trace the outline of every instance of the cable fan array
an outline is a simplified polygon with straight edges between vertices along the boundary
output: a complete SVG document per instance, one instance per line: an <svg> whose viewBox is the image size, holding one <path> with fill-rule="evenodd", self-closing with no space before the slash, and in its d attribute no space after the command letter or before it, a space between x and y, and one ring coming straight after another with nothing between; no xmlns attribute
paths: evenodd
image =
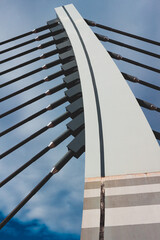
<svg viewBox="0 0 160 240"><path fill-rule="evenodd" d="M151 45L160 46L160 42L159 42L139 36L119 30L100 24L90 20L85 19L86 23L90 26L94 28L106 30L110 32L112 32L125 36L141 41L151 44ZM116 40L112 39L105 35L99 34L95 32L95 34L100 41L105 42L112 43L113 45L117 45L126 48L152 57L158 59L160 59L160 54L154 53L147 50L136 47ZM160 73L160 69L142 63L122 56L122 55L112 52L107 50L109 54L113 59L131 64L148 70L156 73ZM160 91L160 86L151 83L140 79L139 78L129 74L125 72L121 72L121 73L126 80L131 82L140 84L154 90L159 91ZM160 112L160 107L156 106L153 104L147 101L137 98L136 98L140 106L147 109L158 112ZM153 130L153 132L157 140L160 140L160 132Z"/></svg>
<svg viewBox="0 0 160 240"><path fill-rule="evenodd" d="M41 71L50 69L53 73L40 80L27 86L17 90L1 98L0 101L3 102L16 96L23 93L24 94L29 90L41 85L57 79L59 77L63 76L63 82L51 88L37 96L0 114L0 118L2 119L14 113L16 113L21 109L34 103L39 103L38 101L43 98L48 97L52 100L52 95L62 90L64 96L55 101L50 103L49 105L30 115L18 122L17 122L0 133L1 137L15 130L29 122L32 124L32 120L49 111L51 111L65 104L69 103L64 109L65 111L59 116L51 121L46 125L41 124L42 126L40 129L5 151L0 155L0 159L4 158L8 155L17 150L34 139L38 141L38 137L45 132L53 128L67 120L66 126L66 130L52 141L43 149L0 182L0 187L2 187L37 160L49 151L57 146L72 135L74 139L67 144L68 151L54 166L48 174L44 178L17 206L0 224L0 229L13 217L54 174L61 170L66 163L73 157L79 158L84 151L85 147L84 134L84 119L82 95L79 76L73 51L69 40L65 32L63 27L59 21L57 19L49 21L47 25L39 28L27 33L0 43L2 45L8 43L38 32L48 29L51 31L49 32L37 37L1 51L1 54L11 51L32 43L52 36L53 40L41 44L37 47L34 47L27 50L6 58L0 62L2 64L11 61L20 57L31 53L31 52L46 48L50 46L56 46L56 49L43 54L30 60L9 68L0 73L2 75L9 73L33 63L51 57L58 54L57 59L23 74L1 84L0 88L4 88L21 80L22 81L31 77ZM61 70L55 72L54 66L61 66Z"/></svg>

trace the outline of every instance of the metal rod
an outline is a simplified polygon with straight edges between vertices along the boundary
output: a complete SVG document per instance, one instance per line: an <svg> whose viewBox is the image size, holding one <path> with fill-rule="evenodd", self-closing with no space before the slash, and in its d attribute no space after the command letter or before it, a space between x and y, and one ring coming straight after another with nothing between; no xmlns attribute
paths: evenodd
<svg viewBox="0 0 160 240"><path fill-rule="evenodd" d="M3 113L3 114L0 115L0 118L2 118L18 110L39 100L42 99L42 98L55 93L61 90L66 87L66 83L61 83L63 84L60 84L51 89L47 90L46 92L41 94L34 98L29 100L22 104L17 106L18 107L13 108L8 111Z"/></svg>
<svg viewBox="0 0 160 240"><path fill-rule="evenodd" d="M0 71L0 75L2 75L10 72L17 69L25 66L40 60L43 59L50 57L58 53L58 50L56 49L51 51L41 55L41 56L34 58L30 60L17 65L1 72Z"/></svg>
<svg viewBox="0 0 160 240"><path fill-rule="evenodd" d="M21 89L6 96L0 99L0 102L2 102L19 94L26 91L39 85L43 83L44 83L44 79L41 80L36 82L32 84L27 86L27 87Z"/></svg>
<svg viewBox="0 0 160 240"><path fill-rule="evenodd" d="M14 59L22 56L30 53L35 51L39 49L38 47L33 47L35 48L32 48L28 50L15 55L5 59L4 58L1 62L0 60L0 64L10 61Z"/></svg>
<svg viewBox="0 0 160 240"><path fill-rule="evenodd" d="M160 42L156 41L146 38L136 35L129 33L119 30L100 24L96 23L95 22L90 20L84 19L87 23L89 25L95 27L93 26L100 28L110 31L114 32L130 37L146 42L156 45L160 46Z"/></svg>
<svg viewBox="0 0 160 240"><path fill-rule="evenodd" d="M61 143L67 138L71 135L71 131L68 129L64 132L50 143L49 145L50 149L53 148L54 148L60 144Z"/></svg>
<svg viewBox="0 0 160 240"><path fill-rule="evenodd" d="M159 59L160 59L160 55L146 50L139 48L126 44L122 42L117 41L109 38L107 36L101 35L97 33L94 34L98 37L99 40L112 43L116 45L118 45L132 50L137 51L144 54L154 57L158 58Z"/></svg>
<svg viewBox="0 0 160 240"><path fill-rule="evenodd" d="M41 181L22 201L18 204L15 208L0 224L0 229L2 229L14 216L33 196L47 183L49 179L61 169L65 166L65 165L73 156L73 155L72 151L68 151L57 164L53 168Z"/></svg>
<svg viewBox="0 0 160 240"><path fill-rule="evenodd" d="M45 25L41 27L37 28L33 30L17 36L6 40L1 42L0 41L0 45L1 45L14 41L27 36L31 35L31 34L40 32L50 28L51 27L53 27L57 25L58 23L58 21L54 23L49 26L50 25Z"/></svg>
<svg viewBox="0 0 160 240"><path fill-rule="evenodd" d="M2 187L3 186L11 180L26 168L41 157L42 156L50 150L50 149L48 146L46 147L37 154L32 158L28 161L15 171L2 181L0 183L0 187Z"/></svg>
<svg viewBox="0 0 160 240"><path fill-rule="evenodd" d="M156 90L160 91L160 87L156 85L149 83L139 79L136 77L123 72L121 72L123 76L125 79L135 83L138 83L151 88Z"/></svg>
<svg viewBox="0 0 160 240"><path fill-rule="evenodd" d="M19 39L30 35L34 33L32 31L28 31L30 32L27 32L23 34L17 36L4 41L0 42L0 46L1 45L8 43L12 41L18 40Z"/></svg>
<svg viewBox="0 0 160 240"><path fill-rule="evenodd" d="M38 68L32 71L28 72L27 73L13 79L9 81L2 84L0 84L0 88L4 87L18 81L22 79L37 73L38 72L42 71L42 67L41 67L39 68Z"/></svg>
<svg viewBox="0 0 160 240"><path fill-rule="evenodd" d="M50 32L39 36L35 38L24 42L13 46L9 48L5 49L1 51L0 50L0 54L2 54L12 50L14 50L23 46L33 43L33 42L42 40L52 36L52 33Z"/></svg>
<svg viewBox="0 0 160 240"><path fill-rule="evenodd" d="M65 47L60 50L56 49L43 54L38 57L34 58L30 60L17 65L13 67L8 69L1 72L0 71L0 75L2 75L17 69L23 67L32 63L40 60L43 59L47 58L59 53L63 53L67 50L68 50L69 47Z"/></svg>
<svg viewBox="0 0 160 240"><path fill-rule="evenodd" d="M63 158L56 163L56 164L51 171L53 174L56 173L62 169L66 164L73 156L73 152L69 150L67 153L68 154L65 154Z"/></svg>
<svg viewBox="0 0 160 240"><path fill-rule="evenodd" d="M46 96L46 94L45 93L38 95L38 96L28 101L27 101L24 103L5 112L0 115L0 118L2 118L20 109L30 104L34 103L34 102L39 100Z"/></svg>
<svg viewBox="0 0 160 240"><path fill-rule="evenodd" d="M17 149L22 146L26 143L30 141L36 137L40 135L47 130L48 130L48 127L46 126L37 131L35 133L31 135L27 138L19 143L15 145L11 148L9 149L5 152L0 155L0 159L2 159L4 157L8 155Z"/></svg>
<svg viewBox="0 0 160 240"><path fill-rule="evenodd" d="M52 67L57 65L61 63L61 61L62 60L58 59L54 61L44 65L45 66L43 66L32 71L28 72L27 73L22 75L7 82L0 85L0 89L1 88L13 83L25 78L34 74L36 74L36 73L41 71Z"/></svg>
<svg viewBox="0 0 160 240"><path fill-rule="evenodd" d="M30 60L23 63L19 64L15 66L5 70L1 72L0 71L0 75L3 75L17 69L21 67L23 67L30 64L35 62L41 59L40 57L35 57L37 58L34 58Z"/></svg>
<svg viewBox="0 0 160 240"><path fill-rule="evenodd" d="M58 21L53 23L49 26L48 24L37 28L32 31L34 33L38 33L45 30L49 29L50 27L54 27L58 25L59 21L57 20Z"/></svg>
<svg viewBox="0 0 160 240"><path fill-rule="evenodd" d="M51 173L50 171L49 174L47 174L37 186L23 199L9 215L0 223L0 229L2 229L9 221L27 202L41 189L43 185L47 183L47 182L53 175L52 171Z"/></svg>
<svg viewBox="0 0 160 240"><path fill-rule="evenodd" d="M28 142L32 140L43 133L44 132L48 130L50 128L52 128L56 126L60 123L67 119L70 115L69 112L66 112L60 116L52 121L46 126L37 131L36 132L25 139L11 148L9 149L5 152L0 155L0 159L1 159L17 149L22 146Z"/></svg>
<svg viewBox="0 0 160 240"><path fill-rule="evenodd" d="M21 89L6 96L0 99L0 102L4 101L17 95L28 90L37 86L47 81L53 80L54 79L62 75L63 75L63 71L61 71L63 70L59 71L53 74L48 76L41 80L37 81L37 82L27 86L27 87Z"/></svg>
<svg viewBox="0 0 160 240"><path fill-rule="evenodd" d="M154 129L153 132L157 140L160 140L160 132L155 131Z"/></svg>
<svg viewBox="0 0 160 240"><path fill-rule="evenodd" d="M138 98L135 99L138 101L139 105L150 110L154 110L155 111L160 112L160 108L159 108L153 104L151 103Z"/></svg>
<svg viewBox="0 0 160 240"><path fill-rule="evenodd" d="M156 85L149 83L139 79L139 83L143 85L151 88L156 90L160 91L160 87Z"/></svg>
<svg viewBox="0 0 160 240"><path fill-rule="evenodd" d="M33 119L34 119L42 114L43 114L47 111L52 110L61 105L65 103L66 101L67 103L67 98L66 96L62 98L49 105L45 108L44 108L41 110L35 113L21 121L7 129L0 133L0 136L2 136L10 132L26 123L32 120Z"/></svg>
<svg viewBox="0 0 160 240"><path fill-rule="evenodd" d="M155 72L160 73L160 69L154 68L150 66L143 64L127 58L123 57L120 55L119 54L108 51L109 55L113 58L117 60L121 60L135 65L141 67Z"/></svg>
<svg viewBox="0 0 160 240"><path fill-rule="evenodd" d="M28 161L15 171L2 181L0 183L0 187L4 186L7 183L15 177L25 169L28 167L37 160L45 154L51 149L54 148L61 143L67 138L71 135L71 131L69 130L67 130L59 136L54 140L46 147L43 149Z"/></svg>
<svg viewBox="0 0 160 240"><path fill-rule="evenodd" d="M14 59L25 55L35 51L41 49L48 47L55 44L55 41L53 40L48 42L47 42L43 44L40 44L39 46L32 48L28 50L15 55L5 59L1 61L0 62L1 64L6 62L9 61L10 61Z"/></svg>

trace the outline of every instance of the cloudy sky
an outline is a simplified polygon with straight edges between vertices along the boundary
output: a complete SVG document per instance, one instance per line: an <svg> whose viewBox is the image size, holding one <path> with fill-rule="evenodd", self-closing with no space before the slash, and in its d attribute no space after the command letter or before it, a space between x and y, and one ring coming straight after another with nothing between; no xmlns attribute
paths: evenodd
<svg viewBox="0 0 160 240"><path fill-rule="evenodd" d="M159 30L160 14L160 5L158 0L142 0L138 1L124 0L103 0L99 1L91 0L82 1L75 0L71 1L67 0L0 0L0 41L7 39L46 24L46 22L56 17L54 8L66 4L73 3L84 18L90 19L108 26L159 41L160 34ZM0 233L0 240L16 239L19 237L34 239L80 239L80 234L82 213L84 177L84 155L79 159L72 159L63 170L50 180L46 185L6 226ZM50 151L30 167L1 189L0 198L0 219L4 218L30 191L51 169L52 167L67 150L65 145L72 139L70 138L55 150ZM0 180L4 179L18 167L49 144L56 136L65 131L65 123L63 126L55 128L55 130L49 130L36 139L32 141L10 155L1 160L0 165ZM1 152L5 151L12 146L49 123L52 120L64 112L66 104L55 110L43 115L29 123L8 134L1 139ZM50 98L45 98L1 120L0 131L12 125L28 116L33 112L38 111L57 99L63 96L63 91L61 91ZM1 103L1 112L8 110L17 105L44 92L50 88L60 83L62 78L59 78L55 81L39 87ZM105 47L109 50L119 53L123 56L159 68L159 64L158 59L135 53L131 50L121 49L117 46L112 46L106 42ZM143 80L159 85L159 78L158 74L138 67L127 65L117 62L120 69L138 77ZM136 97L152 102L159 107L158 92L136 84L129 84ZM4 88L0 95L4 96L45 77L47 73L44 71ZM124 37L120 37L113 33L102 31L98 32L105 34L109 37L121 41L158 53L158 47L142 42ZM148 119L150 124L153 129L160 131L159 126L160 117L158 113L143 110ZM28 60L34 57L39 56L43 53L39 51L8 64L4 64L1 69L7 68ZM22 68L14 72L1 76L2 83L22 74L24 70ZM34 64L35 68L53 60L48 59ZM53 72L49 70L47 75L51 74L60 68L56 67ZM36 34L24 39L26 40L36 37ZM25 68L26 72L30 70L30 66ZM44 50L43 52L51 50L51 47ZM26 51L29 47L27 46L22 49ZM3 47L11 47L11 43ZM13 52L15 54L22 50L18 50ZM5 59L10 54L4 54ZM36 43L31 46L36 46L40 43Z"/></svg>

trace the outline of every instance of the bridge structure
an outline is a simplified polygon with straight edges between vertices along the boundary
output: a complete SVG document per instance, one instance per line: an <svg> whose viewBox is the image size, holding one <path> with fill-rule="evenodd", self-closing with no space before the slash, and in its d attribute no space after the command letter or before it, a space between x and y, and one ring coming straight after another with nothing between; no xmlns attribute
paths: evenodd
<svg viewBox="0 0 160 240"><path fill-rule="evenodd" d="M57 173L69 162L72 157L79 158L85 151L85 179L83 213L81 236L82 240L94 239L101 240L108 239L112 240L131 239L159 239L160 231L160 154L158 140L160 140L160 133L156 130L152 130L140 107L153 111L160 112L160 107L135 97L125 80L159 91L160 87L151 83L147 82L125 72L120 72L113 59L134 65L160 74L160 69L136 61L106 50L101 42L109 42L158 59L160 55L110 38L104 35L93 32L94 27L99 28L152 44L159 46L159 42L148 39L108 27L83 18L72 4L55 9L58 18L47 22L47 25L5 41L1 45L47 30L48 32L32 39L2 50L1 54L23 47L34 42L43 40L52 37L51 41L44 42L38 46L16 54L2 60L1 64L8 62L35 51L52 46L56 46L54 50L44 53L40 56L2 71L1 75L15 71L42 59L46 59L58 54L58 58L30 71L6 81L0 85L2 89L40 72L46 70L61 66L60 70L44 78L17 90L1 98L0 102L4 102L11 98L35 88L39 85L50 83L56 79L63 78L63 82L51 88L43 93L4 112L0 115L2 119L21 109L46 97L50 97L62 89L65 95L39 111L33 113L24 119L8 127L0 133L1 137L28 123L42 115L47 113L62 105L67 104L63 113L23 140L2 153L0 159L4 158L32 140L36 140L43 133L65 122L66 130L58 136L43 149L0 182L0 187L2 187L40 158L72 135L72 139L67 145L67 152L53 167L34 189L26 196L0 224L0 228L4 227L7 223L46 183L49 179Z"/></svg>

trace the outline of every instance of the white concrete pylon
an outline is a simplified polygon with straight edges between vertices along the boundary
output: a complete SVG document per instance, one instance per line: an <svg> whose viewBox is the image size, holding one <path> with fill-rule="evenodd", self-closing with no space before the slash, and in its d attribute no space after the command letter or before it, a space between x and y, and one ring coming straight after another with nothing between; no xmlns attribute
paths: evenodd
<svg viewBox="0 0 160 240"><path fill-rule="evenodd" d="M57 15L64 27L73 48L79 72L82 90L84 108L85 124L85 177L86 183L90 178L90 182L95 182L95 179L99 178L99 183L98 187L99 191L105 177L111 176L115 177L120 175L124 177L129 174L137 175L138 174L157 172L160 170L160 151L159 146L145 117L129 87L115 64L103 46L72 4L66 6L57 8L56 11ZM82 231L86 228L87 234L83 235L82 239L86 240L99 239L100 213L100 191L98 197L89 198L87 204L91 206L96 206L95 211L91 211L88 209L84 209ZM117 216L114 210L112 211L105 210L106 213L104 227L113 226L107 218L108 212L110 217ZM112 229L109 230L108 237L106 227L104 230L104 239L112 239ZM153 209L148 206L148 210L152 216L149 221L154 218ZM127 235L121 234L118 238L124 240ZM89 225L86 224L91 224L96 230L92 232ZM127 224L127 216L130 217L126 210L126 219L124 225ZM131 225L136 225L136 221L131 221ZM132 234L134 227L128 231ZM143 224L143 219L141 219L140 224ZM147 206L143 212L147 211ZM117 240L116 235L113 239ZM107 195L104 200L107 201ZM86 201L84 201L84 206L86 205ZM90 219L91 223L89 223L88 218ZM94 189L91 193L94 194ZM91 236L87 239L86 236ZM139 195L137 193L137 200ZM150 199L152 203L152 196ZM144 228L147 229L146 225Z"/></svg>

